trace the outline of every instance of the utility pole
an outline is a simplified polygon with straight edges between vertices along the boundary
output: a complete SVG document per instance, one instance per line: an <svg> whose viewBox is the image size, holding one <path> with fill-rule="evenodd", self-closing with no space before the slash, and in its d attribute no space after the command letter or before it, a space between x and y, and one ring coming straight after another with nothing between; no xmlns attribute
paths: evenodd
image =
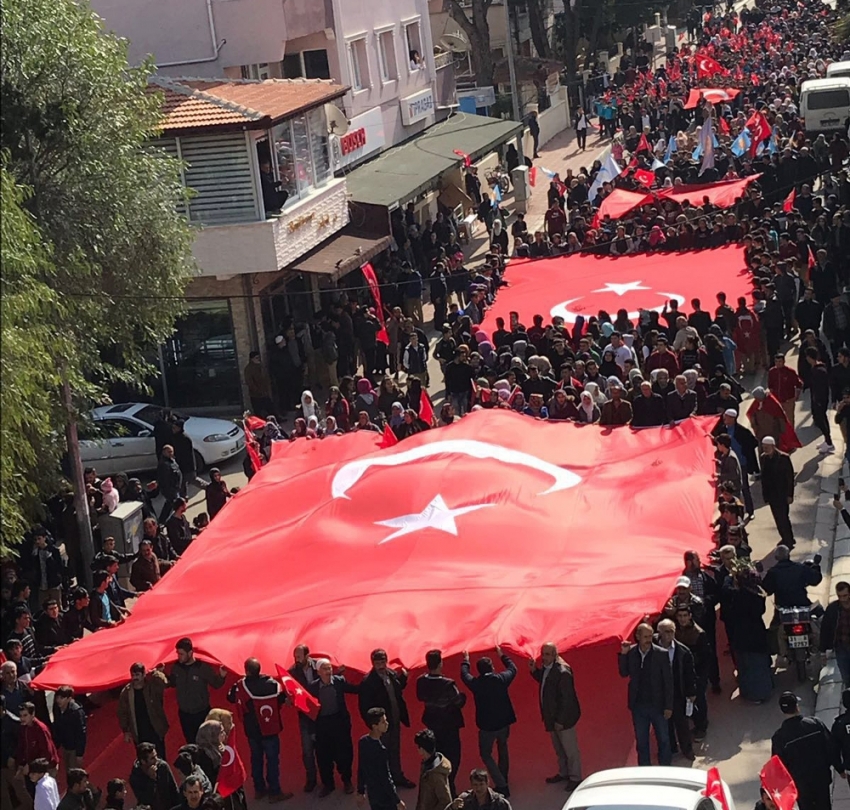
<svg viewBox="0 0 850 810"><path fill-rule="evenodd" d="M514 120L521 123L523 119L521 115L519 92L517 83L511 32L511 25L509 5L509 0L503 0L503 4L505 19L505 30L506 34L505 43L506 53L508 62ZM524 165L523 137L518 138L518 150L520 161L520 165Z"/></svg>

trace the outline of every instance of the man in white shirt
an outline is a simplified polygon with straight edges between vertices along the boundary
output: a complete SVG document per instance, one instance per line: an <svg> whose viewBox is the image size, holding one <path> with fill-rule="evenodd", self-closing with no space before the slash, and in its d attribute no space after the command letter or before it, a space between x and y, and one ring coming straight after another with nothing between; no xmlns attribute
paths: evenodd
<svg viewBox="0 0 850 810"><path fill-rule="evenodd" d="M60 797L57 782L48 772L51 768L50 764L44 757L31 761L28 767L28 777L35 787L34 804L34 810L56 810L60 801Z"/></svg>
<svg viewBox="0 0 850 810"><path fill-rule="evenodd" d="M610 343L602 352L610 351L613 353L615 362L621 370L625 371L625 365L627 360L632 360L636 366L638 365L636 356L634 350L625 344L622 339L620 333L615 331L611 333Z"/></svg>

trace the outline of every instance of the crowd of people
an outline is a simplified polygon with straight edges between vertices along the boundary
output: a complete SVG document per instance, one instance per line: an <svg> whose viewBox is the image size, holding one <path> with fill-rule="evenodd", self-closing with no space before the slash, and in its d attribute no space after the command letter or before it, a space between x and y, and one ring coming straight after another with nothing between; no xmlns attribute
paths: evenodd
<svg viewBox="0 0 850 810"><path fill-rule="evenodd" d="M531 232L521 214L512 219L469 169L465 188L488 232L489 249L480 267L466 267L459 224L447 209L420 228L412 205L392 215L396 251L379 271L386 320L369 300L339 300L310 326L283 323L265 364L255 351L244 373L254 414L266 420L258 441L265 460L274 441L327 439L352 431L383 432L394 441L453 423L475 409L508 409L536 419L659 429L697 415L716 416L717 492L716 548L709 562L687 550L681 576L660 615L646 618L620 652L617 671L626 679L640 765L651 763L650 728L656 737L658 762L669 765L675 750L691 762L709 727L707 691L722 692L719 661L726 636L741 699L761 704L773 695L773 655L783 653L777 617L765 626L766 598L788 607L809 604L806 588L821 581L820 567L789 559L796 542L789 508L795 496L796 404L807 390L823 456L834 452L833 425L841 432L847 457L850 406L850 185L846 132L809 139L798 113L800 83L850 55L828 35L836 14L826 3L777 0L740 11L714 12L692 27L694 43L669 54L664 67L628 57L574 121L582 149L594 126L622 171L608 180L601 160L576 174L552 175L544 225ZM241 789L223 799L215 792L232 724L241 723L249 742L255 799L289 800L280 778L280 706L293 698L253 657L226 695L232 710L211 707L210 690L223 686L227 673L195 659L191 639L180 639L170 672L134 664L117 703L119 725L138 755L127 780L111 779L103 797L82 766L87 757L87 699L62 686L49 709L44 693L27 685L57 649L123 622L136 595L155 586L233 495L216 469L204 485L206 514L193 525L186 518L188 485L197 481L192 448L178 420L164 418L155 431L159 463L155 485L85 470L92 520L126 499L143 503L144 534L138 554L118 554L113 537L100 537L91 590L81 586L83 562L75 535L71 498L60 499L52 526L33 529L18 564L3 568L2 802L24 810L123 809L128 784L137 803L153 810L238 810L247 800ZM390 669L386 650L372 651L372 670L357 684L300 644L289 673L317 702L316 715L298 714L306 792L326 796L340 786L377 810L404 807L399 791L418 786L401 770L402 745L414 745L421 761L417 810L510 807L509 730L517 720L509 694L519 668L504 652L461 663L460 684L444 674L441 651L431 650L414 692L422 705L422 729L405 741L400 730L412 724L405 698L407 672ZM600 312L576 326L535 313L512 313L491 332L481 330L487 308L500 292L507 258L690 250L741 243L753 283L752 299L669 302L661 312ZM828 808L831 769L844 778L850 763L850 714L840 716L831 731L799 713L797 696L783 692L778 701L787 718L772 743L798 785L800 810ZM572 670L552 644L528 664L559 770L546 781L574 790L583 775L576 731L582 713ZM699 199L679 204L659 197L616 221L597 212L613 189L642 190L757 176L742 199L726 210ZM834 650L845 686L850 688L850 583L839 582L821 628L821 650ZM763 577L752 559L746 528L755 512L751 488L757 482L777 528L776 564ZM689 90L708 81L697 72L695 55L709 56L724 71L713 80L741 91L730 101L684 109ZM467 695L472 696L480 760L463 791L461 739ZM174 689L184 744L171 765L165 751L167 689ZM736 146L755 113L770 129L751 149ZM348 693L356 694L365 733L358 741L356 773ZM443 378L444 400L432 407L433 373L433 357ZM767 377L745 404L744 376L760 371ZM429 342L422 305L426 292L438 338ZM704 148L706 126L717 140L707 161ZM799 340L796 368L785 354ZM283 416L294 413L294 428L285 430ZM56 783L61 762L66 791Z"/></svg>

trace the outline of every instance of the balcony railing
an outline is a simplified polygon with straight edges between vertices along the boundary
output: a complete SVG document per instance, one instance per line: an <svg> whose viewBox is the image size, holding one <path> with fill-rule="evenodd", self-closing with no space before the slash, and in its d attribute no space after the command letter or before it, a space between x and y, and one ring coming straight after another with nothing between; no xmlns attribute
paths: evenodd
<svg viewBox="0 0 850 810"><path fill-rule="evenodd" d="M439 70L453 64L454 58L454 54L449 51L434 54L435 69Z"/></svg>

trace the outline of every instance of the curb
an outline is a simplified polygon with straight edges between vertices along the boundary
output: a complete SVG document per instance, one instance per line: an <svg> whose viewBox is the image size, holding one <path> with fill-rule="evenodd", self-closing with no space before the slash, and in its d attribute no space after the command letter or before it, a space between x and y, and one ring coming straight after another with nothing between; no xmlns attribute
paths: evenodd
<svg viewBox="0 0 850 810"><path fill-rule="evenodd" d="M837 454L827 458L823 462L825 473L822 477L816 515L815 537L824 540L826 544L824 555L830 554L828 600L833 590L832 581L839 579L850 579L850 530L845 525L832 503L834 495L838 490L838 481L843 465L843 457ZM817 691L815 711L815 716L830 727L841 707L842 681L834 656L830 655L820 672L816 687Z"/></svg>

